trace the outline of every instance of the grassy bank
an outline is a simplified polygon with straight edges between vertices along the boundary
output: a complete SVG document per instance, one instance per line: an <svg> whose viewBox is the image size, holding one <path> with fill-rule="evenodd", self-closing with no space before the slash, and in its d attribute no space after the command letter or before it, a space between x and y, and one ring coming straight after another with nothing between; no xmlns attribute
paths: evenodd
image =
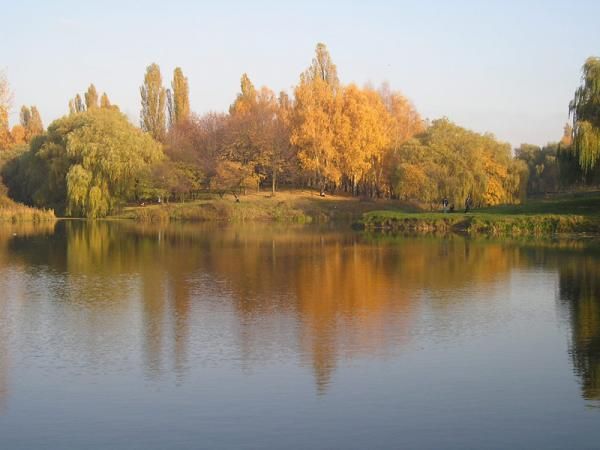
<svg viewBox="0 0 600 450"><path fill-rule="evenodd" d="M372 211L364 214L361 223L366 229L372 230L377 229L404 232L436 233L459 232L514 236L538 236L573 233L600 233L600 193L591 193L578 195L574 194L531 200L522 205L512 205L493 207L476 210L467 214L461 213L408 213L404 211Z"/></svg>
<svg viewBox="0 0 600 450"><path fill-rule="evenodd" d="M239 197L239 202L231 195L219 196L215 194L207 194L192 202L126 207L116 218L132 219L143 222L186 221L220 221L239 222L254 221L303 223L339 220L359 220L365 212L376 210L395 210L416 211L416 208L402 202L386 200L366 200L353 197L328 195L323 198L311 191L295 190L291 191L278 192L274 196L270 193L253 193Z"/></svg>
<svg viewBox="0 0 600 450"><path fill-rule="evenodd" d="M42 210L25 206L26 205L19 204L0 194L0 224L9 223L14 224L30 222L34 223L49 222L56 220L55 213L51 210Z"/></svg>

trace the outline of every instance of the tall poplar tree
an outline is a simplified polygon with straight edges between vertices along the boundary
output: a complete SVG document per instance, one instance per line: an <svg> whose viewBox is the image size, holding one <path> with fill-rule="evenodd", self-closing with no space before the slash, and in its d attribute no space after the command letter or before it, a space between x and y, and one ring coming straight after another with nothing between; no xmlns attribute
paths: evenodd
<svg viewBox="0 0 600 450"><path fill-rule="evenodd" d="M141 126L144 131L148 132L157 140L164 141L166 130L166 114L165 110L166 104L166 91L162 83L162 78L159 66L154 63L147 67L146 73L144 79L144 84L140 87L141 101L142 109L140 115Z"/></svg>
<svg viewBox="0 0 600 450"><path fill-rule="evenodd" d="M42 121L41 116L36 106L31 106L31 119L29 125L27 129L28 138L30 139L36 136L43 134L44 130L43 122Z"/></svg>
<svg viewBox="0 0 600 450"><path fill-rule="evenodd" d="M167 113L168 111L167 124L168 128L171 129L175 123L175 115L173 99L173 94L171 89L167 89L166 91L167 101Z"/></svg>
<svg viewBox="0 0 600 450"><path fill-rule="evenodd" d="M101 96L100 103L100 107L103 108L109 108L112 106L108 96L105 91Z"/></svg>
<svg viewBox="0 0 600 450"><path fill-rule="evenodd" d="M21 109L20 114L20 123L23 128L25 132L25 140L28 142L34 137L42 134L44 131L42 120L37 107L33 106L30 108L24 105Z"/></svg>
<svg viewBox="0 0 600 450"><path fill-rule="evenodd" d="M26 129L27 129L31 120L31 112L30 108L24 105L21 107L20 114L20 124Z"/></svg>
<svg viewBox="0 0 600 450"><path fill-rule="evenodd" d="M173 95L174 123L179 123L188 119L190 114L189 91L189 87L187 77L184 76L181 68L177 67L174 71L174 75L172 83Z"/></svg>
<svg viewBox="0 0 600 450"><path fill-rule="evenodd" d="M8 82L6 78L2 72L0 72L0 149L7 148L10 144L11 139L10 135L8 118L11 101L11 94Z"/></svg>
<svg viewBox="0 0 600 450"><path fill-rule="evenodd" d="M316 79L320 79L325 82L334 90L339 87L339 79L337 73L337 67L333 62L329 52L325 44L321 43L318 43L315 50L315 56L310 67L306 70L305 75L308 80L313 81Z"/></svg>
<svg viewBox="0 0 600 450"><path fill-rule="evenodd" d="M90 84L86 93L85 94L85 100L86 106L88 110L99 107L98 106L98 94L94 84Z"/></svg>
<svg viewBox="0 0 600 450"><path fill-rule="evenodd" d="M76 94L74 101L75 111L76 112L78 113L86 111L85 110L85 105L80 95L81 94Z"/></svg>

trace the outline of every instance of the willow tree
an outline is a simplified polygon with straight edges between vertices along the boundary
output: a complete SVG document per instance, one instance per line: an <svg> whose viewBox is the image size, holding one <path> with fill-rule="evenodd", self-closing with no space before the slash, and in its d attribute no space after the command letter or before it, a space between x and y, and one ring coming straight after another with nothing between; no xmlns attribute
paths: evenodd
<svg viewBox="0 0 600 450"><path fill-rule="evenodd" d="M172 83L174 123L179 123L188 119L190 114L189 90L188 79L184 76L181 68L177 67L174 71L174 75Z"/></svg>
<svg viewBox="0 0 600 450"><path fill-rule="evenodd" d="M133 126L123 114L112 108L93 108L85 112L64 117L53 122L48 128L48 132L38 139L34 140L29 151L22 155L4 175L12 195L27 203L43 207L51 207L60 213L71 216L95 218L107 215L122 203L136 199L137 180L144 176L153 163L160 161L163 155L160 144L153 140L150 135Z"/></svg>
<svg viewBox="0 0 600 450"><path fill-rule="evenodd" d="M458 207L462 205L467 197L471 196L476 205L492 205L513 202L521 196L523 187L521 165L512 160L510 145L496 140L493 135L476 133L458 126L445 119L434 120L428 129L402 145L397 153L395 193L402 198L420 201L432 205L446 197Z"/></svg>
<svg viewBox="0 0 600 450"><path fill-rule="evenodd" d="M569 108L573 121L573 149L578 158L580 166L585 174L595 168L600 158L600 57L589 57L582 68L582 83L575 93L574 98L570 103Z"/></svg>
<svg viewBox="0 0 600 450"><path fill-rule="evenodd" d="M140 87L141 101L141 111L140 116L142 129L152 135L157 141L164 141L166 130L166 91L162 83L162 78L159 66L154 63L147 67L143 85Z"/></svg>

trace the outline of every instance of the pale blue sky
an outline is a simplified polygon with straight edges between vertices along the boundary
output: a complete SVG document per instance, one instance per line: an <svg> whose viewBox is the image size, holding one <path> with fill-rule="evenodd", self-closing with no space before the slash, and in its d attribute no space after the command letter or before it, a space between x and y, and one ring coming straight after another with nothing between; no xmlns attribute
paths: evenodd
<svg viewBox="0 0 600 450"><path fill-rule="evenodd" d="M3 0L0 34L0 65L6 72L14 92L13 124L21 104L37 104L46 123L66 113L68 100L93 82L100 91L105 91L136 123L139 112L139 89L146 66L154 61L160 65L165 79L170 79L175 66L181 66L189 79L192 109L197 113L226 110L238 91L240 75L246 71L257 86L266 85L277 91L292 88L302 70L310 63L317 41L327 43L343 83L379 83L386 80L412 100L421 114L429 119L445 116L461 125L480 132L488 131L516 146L523 141L539 144L559 139L568 116L567 106L580 79L580 68L587 56L600 54L600 1L374 1L365 2L199 1L17 1Z"/></svg>

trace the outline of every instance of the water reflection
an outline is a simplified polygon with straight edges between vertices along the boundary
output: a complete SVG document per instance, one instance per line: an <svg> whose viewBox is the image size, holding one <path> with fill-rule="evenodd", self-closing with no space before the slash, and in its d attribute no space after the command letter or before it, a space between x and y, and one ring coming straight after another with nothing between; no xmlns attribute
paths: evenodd
<svg viewBox="0 0 600 450"><path fill-rule="evenodd" d="M415 323L427 316L439 327L453 332L487 326L487 321L500 320L492 303L472 304L499 299L514 270L539 265L559 272L560 297L568 307L573 336L572 350L574 364L583 381L584 397L597 399L600 352L600 263L596 255L575 256L564 265L560 248L527 247L499 242L471 240L456 236L441 239L374 236L328 228L296 227L171 225L167 227L143 226L130 223L95 223L63 222L45 229L0 232L0 286L2 290L0 344L0 401L7 388L10 333L28 327L33 339L43 331L49 350L81 371L117 366L129 371L139 364L150 381L172 374L183 384L192 367L227 362L250 372L265 365L296 358L313 372L317 393L326 393L341 361L396 355L414 339Z"/></svg>
<svg viewBox="0 0 600 450"><path fill-rule="evenodd" d="M16 303L23 301L25 294L24 285L15 272L15 262L7 249L12 242L17 239L42 239L54 233L55 223L36 224L29 223L19 224L4 224L0 226L0 413L4 409L9 392L10 354L11 331L13 327L11 322L13 318L11 302Z"/></svg>
<svg viewBox="0 0 600 450"><path fill-rule="evenodd" d="M571 354L576 373L581 377L582 391L584 398L591 400L600 400L600 261L596 255L577 255L561 262L560 269L560 298L568 310L572 333Z"/></svg>

